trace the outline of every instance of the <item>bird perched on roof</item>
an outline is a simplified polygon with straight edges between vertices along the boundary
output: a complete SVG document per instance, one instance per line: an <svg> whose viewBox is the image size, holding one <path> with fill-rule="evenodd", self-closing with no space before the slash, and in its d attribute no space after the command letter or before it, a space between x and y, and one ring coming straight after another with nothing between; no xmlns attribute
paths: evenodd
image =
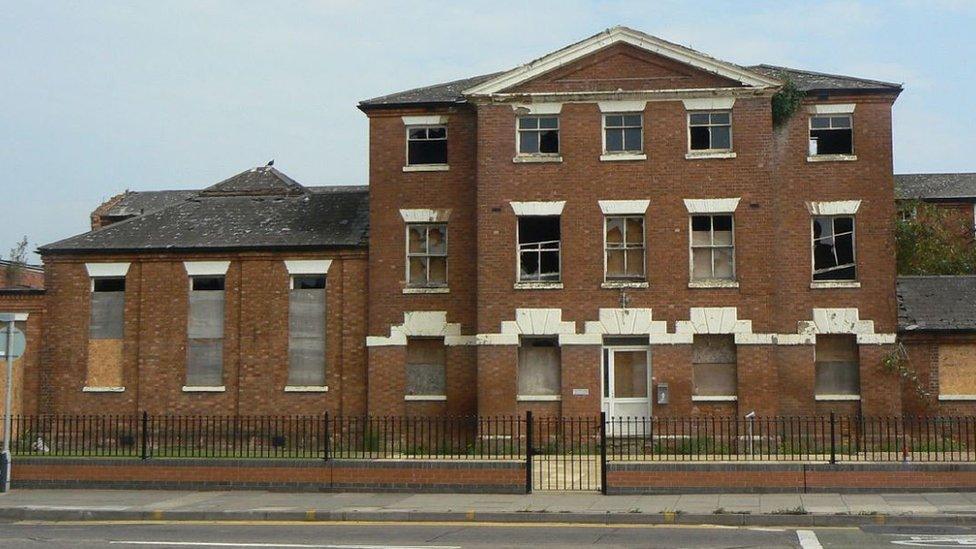
<svg viewBox="0 0 976 549"><path fill-rule="evenodd" d="M265 165L268 166L273 166L275 161L276 160L272 159Z"/></svg>

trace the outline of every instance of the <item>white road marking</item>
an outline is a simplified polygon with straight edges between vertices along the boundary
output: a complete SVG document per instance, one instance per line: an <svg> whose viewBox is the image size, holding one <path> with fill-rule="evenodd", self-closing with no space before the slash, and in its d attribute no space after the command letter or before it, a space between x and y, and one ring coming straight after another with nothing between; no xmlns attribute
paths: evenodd
<svg viewBox="0 0 976 549"><path fill-rule="evenodd" d="M277 543L247 543L213 542L164 541L113 540L109 544L140 545L166 546L207 547L231 547L264 548L307 549L461 549L461 546L412 546L390 545L347 545L325 544L299 544Z"/></svg>
<svg viewBox="0 0 976 549"><path fill-rule="evenodd" d="M953 535L913 535L908 539L891 541L892 544L911 546L932 547L969 547L976 546L976 536L972 535Z"/></svg>
<svg viewBox="0 0 976 549"><path fill-rule="evenodd" d="M800 544L803 549L823 549L823 548L816 535L812 530L797 530L796 533Z"/></svg>

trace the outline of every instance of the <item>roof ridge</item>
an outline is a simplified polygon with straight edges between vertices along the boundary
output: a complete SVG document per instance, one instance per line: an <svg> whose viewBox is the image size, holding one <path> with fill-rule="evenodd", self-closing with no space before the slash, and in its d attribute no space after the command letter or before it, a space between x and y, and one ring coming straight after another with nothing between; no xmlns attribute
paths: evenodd
<svg viewBox="0 0 976 549"><path fill-rule="evenodd" d="M840 78L844 78L879 84L892 87L902 88L903 84L892 82L853 76L844 74L830 73L800 69L785 66L760 63L761 64L744 67L749 68L759 67L776 70L782 70L795 72L818 76Z"/></svg>

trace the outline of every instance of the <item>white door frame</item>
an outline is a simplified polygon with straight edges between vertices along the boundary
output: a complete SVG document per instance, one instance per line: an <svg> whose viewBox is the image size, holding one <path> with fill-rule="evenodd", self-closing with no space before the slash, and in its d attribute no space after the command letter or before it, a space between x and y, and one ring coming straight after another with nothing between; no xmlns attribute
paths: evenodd
<svg viewBox="0 0 976 549"><path fill-rule="evenodd" d="M647 417L651 417L653 411L651 393L652 361L650 345L611 345L603 344L601 351L600 376L601 384L600 394L601 398L601 411L607 412L608 422L614 418L614 405L618 402L622 404L641 404L647 402ZM630 352L637 351L646 351L647 376L645 380L647 384L646 397L640 398L618 398L614 396L614 373L611 367L614 362L614 354L618 351ZM609 380L610 388L605 386Z"/></svg>

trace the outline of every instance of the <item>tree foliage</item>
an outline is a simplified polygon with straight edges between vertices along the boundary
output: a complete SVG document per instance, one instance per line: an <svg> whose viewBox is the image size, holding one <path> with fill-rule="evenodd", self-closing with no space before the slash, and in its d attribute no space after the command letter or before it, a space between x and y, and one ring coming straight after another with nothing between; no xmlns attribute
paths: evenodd
<svg viewBox="0 0 976 549"><path fill-rule="evenodd" d="M976 244L970 223L961 216L953 216L951 210L928 203L917 201L902 206L899 218L896 222L897 268L900 275L955 275L976 274Z"/></svg>
<svg viewBox="0 0 976 549"><path fill-rule="evenodd" d="M21 272L23 268L27 263L28 240L26 235L10 250L10 254L8 259L10 263L4 271L4 281L6 286L15 286L19 283L21 276Z"/></svg>
<svg viewBox="0 0 976 549"><path fill-rule="evenodd" d="M774 127L780 127L789 120L800 106L806 93L797 88L794 82L787 79L785 83L782 87L772 98L772 117Z"/></svg>

